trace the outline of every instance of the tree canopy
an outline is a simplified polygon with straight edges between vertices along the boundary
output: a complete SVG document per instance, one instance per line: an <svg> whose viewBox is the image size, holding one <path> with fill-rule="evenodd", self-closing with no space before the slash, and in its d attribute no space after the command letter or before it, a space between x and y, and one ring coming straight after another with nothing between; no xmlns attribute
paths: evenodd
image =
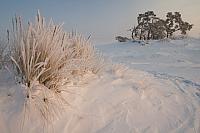
<svg viewBox="0 0 200 133"><path fill-rule="evenodd" d="M146 12L138 15L137 20L137 25L130 29L131 33L132 39L138 38L141 40L160 39L162 39L166 37L168 38L172 36L176 31L180 31L181 34L184 35L189 31L192 29L193 26L194 25L184 21L183 22L180 12L176 12L172 13L173 12L168 12L166 15L166 19L162 19L156 16L156 14L152 11L148 11Z"/></svg>

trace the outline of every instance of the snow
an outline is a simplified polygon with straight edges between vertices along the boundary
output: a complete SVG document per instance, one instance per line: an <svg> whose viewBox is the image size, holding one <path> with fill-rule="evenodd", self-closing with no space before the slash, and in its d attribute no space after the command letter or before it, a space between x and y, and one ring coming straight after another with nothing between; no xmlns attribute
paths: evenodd
<svg viewBox="0 0 200 133"><path fill-rule="evenodd" d="M190 39L178 40L171 40L170 42L164 41L152 41L148 44L144 46L142 46L137 43L115 43L107 45L98 45L98 48L107 56L114 62L121 63L125 64L131 68L134 68L150 72L163 73L168 74L174 76L178 76L200 83L200 58L200 41L197 39L188 38Z"/></svg>
<svg viewBox="0 0 200 133"><path fill-rule="evenodd" d="M181 133L196 133L200 132L200 56L200 40L194 39L184 39L186 40L156 41L150 41L148 45L142 46L138 43L127 42L125 43L115 43L102 45L98 45L97 49L101 51L105 56L108 62L105 71L96 75L90 73L84 76L80 83L74 83L62 87L67 88L70 93L63 93L70 105L65 107L66 111L57 118L53 120L48 129L44 129L43 125L38 114L36 113L29 114L29 119L25 121L23 132L33 133L37 133L42 131L60 133L154 133L159 132L166 133L170 132ZM13 75L3 68L0 72L0 128L2 133L20 133L19 125L21 125L24 116L23 107L24 100L23 86L15 83Z"/></svg>

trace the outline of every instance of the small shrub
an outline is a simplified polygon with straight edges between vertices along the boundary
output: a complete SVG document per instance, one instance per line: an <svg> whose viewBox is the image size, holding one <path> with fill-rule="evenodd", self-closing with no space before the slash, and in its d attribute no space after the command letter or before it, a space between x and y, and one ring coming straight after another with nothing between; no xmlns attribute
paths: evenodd
<svg viewBox="0 0 200 133"><path fill-rule="evenodd" d="M13 26L13 29L10 33L11 53L11 57L15 70L16 76L20 77L20 82L25 85L26 95L26 104L27 108L33 108L37 109L45 120L49 121L54 117L58 115L60 108L66 104L65 98L61 96L62 89L60 89L63 85L69 82L73 81L73 78L80 77L89 72L98 73L102 68L104 63L102 58L97 54L95 49L89 41L85 39L79 34L73 34L67 33L62 30L62 25L56 25L51 21L47 24L44 19L38 11L36 18L35 23L31 23L29 22L27 26L23 25L21 17L15 17L12 22Z"/></svg>
<svg viewBox="0 0 200 133"><path fill-rule="evenodd" d="M125 42L130 41L130 39L126 37L118 36L114 38L120 42Z"/></svg>

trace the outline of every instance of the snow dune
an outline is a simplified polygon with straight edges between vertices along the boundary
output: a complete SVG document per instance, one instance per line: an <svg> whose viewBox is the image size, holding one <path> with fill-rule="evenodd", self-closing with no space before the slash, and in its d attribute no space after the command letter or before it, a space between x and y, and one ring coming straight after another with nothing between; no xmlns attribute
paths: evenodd
<svg viewBox="0 0 200 133"><path fill-rule="evenodd" d="M98 75L89 74L84 76L82 82L78 85L67 85L70 92L62 95L69 96L68 101L71 105L66 110L59 119L54 120L49 128L49 132L62 133L157 133L166 133L170 132L181 133L200 133L200 78L199 74L200 70L199 66L200 62L199 57L200 44L198 40L185 43L185 41L176 41L168 42L164 44L159 42L152 42L146 46L140 46L139 44L129 43L102 45L97 46L102 52L116 64L108 66L104 72ZM2 133L17 133L19 122L22 118L21 111L23 107L22 92L20 91L22 86L15 84L12 75L5 70L0 70L0 128ZM24 131L30 133L40 133L44 127L34 121L30 121L25 124ZM37 114L33 114L34 120L39 121ZM124 63L124 65L116 65L118 63Z"/></svg>

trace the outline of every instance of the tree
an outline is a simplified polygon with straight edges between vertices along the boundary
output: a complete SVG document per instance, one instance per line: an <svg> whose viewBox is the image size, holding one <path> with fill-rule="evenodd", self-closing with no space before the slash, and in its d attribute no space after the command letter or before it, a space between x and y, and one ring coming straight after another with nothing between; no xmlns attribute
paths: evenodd
<svg viewBox="0 0 200 133"><path fill-rule="evenodd" d="M190 24L187 22L183 22L180 24L180 28L181 34L185 35L187 31L190 31L192 29L193 25L194 24Z"/></svg>
<svg viewBox="0 0 200 133"><path fill-rule="evenodd" d="M143 40L158 39L163 39L163 38L172 36L174 32L179 31L181 31L181 34L185 35L186 33L192 29L193 25L183 21L179 12L173 12L175 13L169 12L168 12L166 16L166 20L160 18L155 16L157 15L152 11L148 11L143 14L139 14L137 18L137 21L138 25L131 29L130 28L131 34L131 36L134 41L135 38L139 38L140 40L145 39Z"/></svg>
<svg viewBox="0 0 200 133"><path fill-rule="evenodd" d="M153 25L152 23L152 28L151 33L152 31L151 38L152 39L162 39L166 37L166 33L165 20L158 18L157 17L154 21Z"/></svg>
<svg viewBox="0 0 200 133"><path fill-rule="evenodd" d="M144 18L144 23L145 31L147 31L147 40L151 39L150 38L151 33L152 35L152 29L154 22L154 21L156 18L156 16L153 11L148 11L144 13L146 14L144 16L143 20Z"/></svg>
<svg viewBox="0 0 200 133"><path fill-rule="evenodd" d="M167 35L167 39L170 36L172 36L174 32L179 31L180 29L181 33L182 34L184 35L188 32L186 31L190 31L192 28L193 24L189 24L188 22L184 22L182 19L181 14L178 12L174 12L174 15L172 12L168 12L166 16L167 18L165 22L166 26L165 24Z"/></svg>
<svg viewBox="0 0 200 133"><path fill-rule="evenodd" d="M171 37L174 31L175 33L174 22L174 16L172 12L168 12L166 16L167 18L165 21L165 26L167 34L167 39L170 35ZM177 25L176 28L178 28Z"/></svg>
<svg viewBox="0 0 200 133"><path fill-rule="evenodd" d="M134 41L135 37L137 37L139 33L138 29L134 26L134 27L128 30L131 31L131 37Z"/></svg>
<svg viewBox="0 0 200 133"><path fill-rule="evenodd" d="M146 40L144 39L148 39L149 41L151 34L151 32L153 21L156 16L153 11L148 11L143 14L139 14L139 16L137 18L138 25L136 27L134 26L135 27L131 29L132 34L132 38L134 38L134 36L139 38L140 40L142 39Z"/></svg>
<svg viewBox="0 0 200 133"><path fill-rule="evenodd" d="M175 22L178 23L178 27L177 25L178 29L176 29L181 31L181 34L185 35L187 32L188 31L190 31L192 29L193 25L194 24L189 24L188 22L184 22L181 17L181 14L179 12L175 12L175 16L174 14L175 18Z"/></svg>

